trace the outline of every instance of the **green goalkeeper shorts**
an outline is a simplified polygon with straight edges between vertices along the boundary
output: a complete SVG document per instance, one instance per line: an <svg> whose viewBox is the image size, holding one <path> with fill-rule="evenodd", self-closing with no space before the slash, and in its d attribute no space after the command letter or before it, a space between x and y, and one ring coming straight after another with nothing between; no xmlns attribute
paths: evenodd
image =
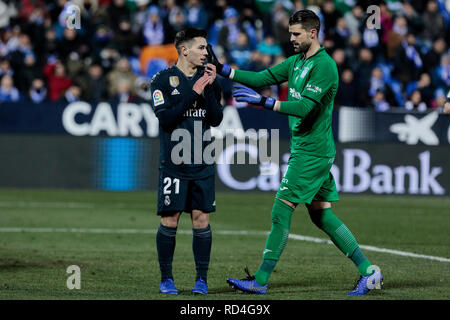
<svg viewBox="0 0 450 320"><path fill-rule="evenodd" d="M276 196L278 198L287 200L293 203L305 203L309 204L313 201L338 201L339 199L335 182L333 176L330 171L334 158L324 158L301 154L291 154L288 164L288 168L282 180Z"/></svg>

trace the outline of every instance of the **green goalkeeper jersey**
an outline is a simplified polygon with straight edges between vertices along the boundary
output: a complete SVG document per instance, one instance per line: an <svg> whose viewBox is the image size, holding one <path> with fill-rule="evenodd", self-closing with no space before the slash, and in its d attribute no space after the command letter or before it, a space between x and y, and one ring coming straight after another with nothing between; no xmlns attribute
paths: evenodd
<svg viewBox="0 0 450 320"><path fill-rule="evenodd" d="M281 101L280 112L289 114L289 127L291 138L291 154L301 153L321 157L334 157L336 152L331 126L332 122L332 113L334 100L338 87L339 78L336 64L322 46L315 54L306 59L304 54L297 54L290 57L283 62L268 69L257 73L243 70L236 70L232 79L255 88L281 83L288 81L289 90L288 101Z"/></svg>

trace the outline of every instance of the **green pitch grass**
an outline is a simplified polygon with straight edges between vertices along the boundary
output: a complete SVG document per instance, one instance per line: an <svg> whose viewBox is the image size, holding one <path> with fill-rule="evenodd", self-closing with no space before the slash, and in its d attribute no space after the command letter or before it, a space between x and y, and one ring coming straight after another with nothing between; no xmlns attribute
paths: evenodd
<svg viewBox="0 0 450 320"><path fill-rule="evenodd" d="M217 193L217 212L212 215L213 245L209 276L209 296L203 297L189 295L195 278L190 218L186 213L181 217L174 261L174 278L181 295L164 297L158 293L160 277L155 244L155 233L160 221L155 214L156 194L152 192L114 192L35 190L0 190L0 299L173 299L214 300L275 299L450 299L450 263L363 250L370 260L380 267L385 279L383 290L375 290L363 297L345 296L359 276L352 262L332 245L289 239L286 249L272 276L266 297L237 293L226 284L226 277L243 277L245 265L254 273L259 265L266 238L261 232L270 231L270 214L274 194L266 193ZM341 201L334 206L334 211L354 233L360 244L433 256L450 258L450 198L370 196L353 196L343 195ZM311 223L305 209L301 206L293 214L291 234L323 238L327 237ZM66 270L72 264L81 268L81 290L69 290L66 286L68 275ZM245 231L254 232L249 234L231 235L222 231ZM124 233L113 233L118 229L131 229ZM76 232L66 232L70 228L83 229ZM23 228L23 232L12 232L14 228ZM130 233L139 229L143 233Z"/></svg>

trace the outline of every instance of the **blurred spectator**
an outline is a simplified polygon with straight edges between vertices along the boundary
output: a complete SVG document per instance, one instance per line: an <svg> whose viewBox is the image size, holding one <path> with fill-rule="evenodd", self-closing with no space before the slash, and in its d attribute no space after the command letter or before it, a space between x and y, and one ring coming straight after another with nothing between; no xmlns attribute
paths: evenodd
<svg viewBox="0 0 450 320"><path fill-rule="evenodd" d="M208 15L207 15L202 3L201 4L199 0L188 0L186 5L185 7L187 19L188 26L201 29L205 29L207 28L208 20Z"/></svg>
<svg viewBox="0 0 450 320"><path fill-rule="evenodd" d="M371 103L376 107L378 111L384 111L384 102L386 102L388 106L392 106L396 105L395 97L393 91L385 81L384 76L382 71L380 67L375 67L371 72L370 80L366 87L362 87L362 89L360 97L362 105L370 105Z"/></svg>
<svg viewBox="0 0 450 320"><path fill-rule="evenodd" d="M65 92L62 101L64 101L66 103L70 103L78 101L80 101L81 95L81 89L79 86L73 85L72 84Z"/></svg>
<svg viewBox="0 0 450 320"><path fill-rule="evenodd" d="M44 44L42 48L42 54L47 57L53 56L53 57L57 55L58 47L59 44L57 39L57 35L55 30L51 28L45 30L45 33Z"/></svg>
<svg viewBox="0 0 450 320"><path fill-rule="evenodd" d="M351 35L348 41L348 44L344 50L345 51L345 55L351 68L354 70L355 67L357 67L358 59L358 54L362 47L361 39L360 35L356 34L352 35Z"/></svg>
<svg viewBox="0 0 450 320"><path fill-rule="evenodd" d="M134 90L132 86L136 83L137 75L132 72L131 67L129 61L125 58L120 58L115 65L112 71L108 73L106 77L108 90L109 90L109 96L112 97L116 96L118 91L118 84L120 79L127 79L131 90L134 94Z"/></svg>
<svg viewBox="0 0 450 320"><path fill-rule="evenodd" d="M350 31L347 25L347 23L345 19L341 17L342 18L338 18L337 22L336 27L334 30L333 36L333 40L335 45L335 48L344 48L346 45L347 41L350 36Z"/></svg>
<svg viewBox="0 0 450 320"><path fill-rule="evenodd" d="M5 75L13 76L14 75L14 71L11 67L11 65L9 61L5 59L4 59L0 61L0 77L2 77Z"/></svg>
<svg viewBox="0 0 450 320"><path fill-rule="evenodd" d="M121 18L121 20L117 23L119 24L118 29L115 34L113 38L112 46L118 51L120 55L128 56L137 55L139 54L138 39L133 33L131 29L132 28L130 20L125 18Z"/></svg>
<svg viewBox="0 0 450 320"><path fill-rule="evenodd" d="M289 56L293 54L293 49L290 40L290 35L288 31L289 27L289 12L285 10L283 6L277 4L273 17L273 35L279 44L285 56Z"/></svg>
<svg viewBox="0 0 450 320"><path fill-rule="evenodd" d="M250 69L256 71L262 71L272 66L273 58L271 55L267 54L263 54L256 50L254 50L252 56L251 55Z"/></svg>
<svg viewBox="0 0 450 320"><path fill-rule="evenodd" d="M347 12L351 11L352 6L356 5L356 0L335 0L334 2L337 10L338 10L341 15L345 15Z"/></svg>
<svg viewBox="0 0 450 320"><path fill-rule="evenodd" d="M344 69L340 77L338 90L336 96L336 102L338 106L357 106L359 103L357 96L355 93L358 92L357 86L354 80L353 72L349 69Z"/></svg>
<svg viewBox="0 0 450 320"><path fill-rule="evenodd" d="M393 16L393 12L389 11L386 5L387 4L383 2L379 5L380 9L380 13L381 33L381 43L385 46L388 41L388 37L390 33L393 28L394 23Z"/></svg>
<svg viewBox="0 0 450 320"><path fill-rule="evenodd" d="M437 38L433 43L431 50L427 52L423 59L423 68L426 70L431 70L437 67L439 64L441 60L442 55L445 53L446 49L446 44L444 39L442 38Z"/></svg>
<svg viewBox="0 0 450 320"><path fill-rule="evenodd" d="M378 89L373 97L372 102L373 105L376 111L381 112L385 112L389 110L389 104L386 99L385 94L385 93L382 89Z"/></svg>
<svg viewBox="0 0 450 320"><path fill-rule="evenodd" d="M47 17L45 8L40 5L34 8L30 16L27 24L23 25L23 32L28 35L32 40L33 49L39 64L42 62L41 56L45 51L46 45L45 43L46 39L45 35L46 29L46 25L49 25L49 21Z"/></svg>
<svg viewBox="0 0 450 320"><path fill-rule="evenodd" d="M323 27L326 34L334 33L334 29L337 24L337 20L342 17L342 14L338 11L336 10L335 5L333 0L327 0L323 2L321 11L324 19L324 25Z"/></svg>
<svg viewBox="0 0 450 320"><path fill-rule="evenodd" d="M337 65L338 73L341 74L346 67L347 69L347 66L345 54L344 50L340 48L338 48L332 53L332 57L336 64Z"/></svg>
<svg viewBox="0 0 450 320"><path fill-rule="evenodd" d="M353 65L353 70L355 74L355 81L360 84L361 88L368 87L372 71L375 65L372 52L366 48L362 48L359 52L359 57Z"/></svg>
<svg viewBox="0 0 450 320"><path fill-rule="evenodd" d="M109 45L106 47L101 51L99 56L101 63L102 68L107 72L108 72L113 69L113 68L116 63L121 57L117 50L116 50Z"/></svg>
<svg viewBox="0 0 450 320"><path fill-rule="evenodd" d="M67 77L66 70L65 66L58 59L55 63L49 64L45 66L44 71L45 77L46 75L49 91L49 97L51 101L57 101L63 94L72 84L72 79Z"/></svg>
<svg viewBox="0 0 450 320"><path fill-rule="evenodd" d="M434 98L431 103L431 107L432 109L436 109L441 112L443 111L446 101L446 97L445 92L443 89L439 89L437 90L436 90Z"/></svg>
<svg viewBox="0 0 450 320"><path fill-rule="evenodd" d="M430 104L434 94L433 89L431 85L431 78L429 74L425 72L420 75L420 76L419 80L417 84L417 88L420 92L423 100L429 107Z"/></svg>
<svg viewBox="0 0 450 320"><path fill-rule="evenodd" d="M267 35L264 39L263 41L258 44L257 49L261 54L265 54L271 56L273 60L276 56L282 55L282 51L280 46L276 43L274 37L270 35Z"/></svg>
<svg viewBox="0 0 450 320"><path fill-rule="evenodd" d="M104 49L110 44L112 40L114 35L111 29L109 29L107 25L101 24L96 27L96 28L95 32L91 39L92 55L94 57L99 57L103 49Z"/></svg>
<svg viewBox="0 0 450 320"><path fill-rule="evenodd" d="M450 86L450 54L446 54L442 56L440 65L434 70L433 69L432 78L432 83L434 87L441 88L449 88Z"/></svg>
<svg viewBox="0 0 450 320"><path fill-rule="evenodd" d="M107 10L107 14L109 21L108 25L109 24L115 32L119 30L119 27L117 22L121 20L123 18L130 21L131 17L131 14L129 9L126 4L126 0L113 0L111 4L108 6Z"/></svg>
<svg viewBox="0 0 450 320"><path fill-rule="evenodd" d="M418 34L422 29L423 27L423 23L421 17L411 4L410 2L404 1L403 4L403 12L408 24L408 30L414 34Z"/></svg>
<svg viewBox="0 0 450 320"><path fill-rule="evenodd" d="M227 61L236 63L239 69L248 69L250 60L252 53L251 47L248 40L248 36L244 32L240 32L237 43L231 46L228 55Z"/></svg>
<svg viewBox="0 0 450 320"><path fill-rule="evenodd" d="M221 21L224 17L224 13L227 8L228 5L227 0L217 0L213 1L206 1L205 4L206 8L207 6L208 20L211 21L216 20Z"/></svg>
<svg viewBox="0 0 450 320"><path fill-rule="evenodd" d="M150 0L136 0L136 4L137 8L135 12L133 13L131 21L132 21L132 30L134 34L138 34L144 25L145 22L147 17L147 11ZM175 3L175 1L173 0L167 0L166 3L170 2Z"/></svg>
<svg viewBox="0 0 450 320"><path fill-rule="evenodd" d="M378 67L377 67L372 70L371 75L369 91L369 96L373 97L377 91L384 88L385 87L385 83L383 77L382 70Z"/></svg>
<svg viewBox="0 0 450 320"><path fill-rule="evenodd" d="M446 114L450 114L450 90L447 91L446 101L444 105L443 113L444 112Z"/></svg>
<svg viewBox="0 0 450 320"><path fill-rule="evenodd" d="M89 54L90 50L89 46L87 44L77 32L76 29L70 29L66 28L63 32L63 36L62 40L58 44L57 51L59 59L65 63L68 59L69 55L74 54L78 55L80 57L84 57Z"/></svg>
<svg viewBox="0 0 450 320"><path fill-rule="evenodd" d="M19 91L15 86L14 88L13 78L9 75L5 75L1 78L0 85L0 102L14 102L19 101L21 97Z"/></svg>
<svg viewBox="0 0 450 320"><path fill-rule="evenodd" d="M147 18L144 24L143 31L143 36L147 45L160 45L164 43L164 39L165 30L164 26L163 21L160 17L160 10L156 5L152 5L148 10Z"/></svg>
<svg viewBox="0 0 450 320"><path fill-rule="evenodd" d="M7 56L10 52L14 51L19 45L19 40L18 35L20 32L20 28L16 27L7 27L3 30L2 34L2 38L0 44L0 56L3 57Z"/></svg>
<svg viewBox="0 0 450 320"><path fill-rule="evenodd" d="M364 12L360 6L358 5L357 5L353 7L351 11L346 13L344 17L345 20L347 25L350 32L350 36L356 35L360 36L360 30L364 22Z"/></svg>
<svg viewBox="0 0 450 320"><path fill-rule="evenodd" d="M116 91L112 98L112 102L119 103L124 102L129 103L135 101L136 98L132 91L132 89L134 82L133 83L127 78L118 78L116 82Z"/></svg>
<svg viewBox="0 0 450 320"><path fill-rule="evenodd" d="M365 48L369 49L376 57L379 51L381 51L379 48L381 42L379 34L376 29L370 29L366 27L365 27L363 31L362 36L363 43Z"/></svg>
<svg viewBox="0 0 450 320"><path fill-rule="evenodd" d="M415 111L424 112L427 110L427 106L425 102L422 101L422 96L420 91L418 90L414 90L409 97L408 101L405 104L405 109L409 111Z"/></svg>
<svg viewBox="0 0 450 320"><path fill-rule="evenodd" d="M232 45L236 45L239 35L241 31L245 32L249 38L249 42L252 48L256 48L257 43L256 36L256 32L254 28L248 21L241 24L239 22L239 15L237 11L233 7L228 7L224 13L224 20L223 25L219 31L218 38L218 43L224 50L228 50Z"/></svg>
<svg viewBox="0 0 450 320"><path fill-rule="evenodd" d="M236 45L241 30L238 24L238 12L233 8L230 7L224 11L224 26L220 29L219 34L218 44L225 50L229 50L232 45Z"/></svg>
<svg viewBox="0 0 450 320"><path fill-rule="evenodd" d="M106 86L104 78L103 70L100 64L94 63L88 67L88 71L86 75L82 79L80 82L81 89L83 93L83 100L94 102L98 102L104 100L106 100L107 94Z"/></svg>
<svg viewBox="0 0 450 320"><path fill-rule="evenodd" d="M171 41L174 39L176 33L186 28L188 22L187 19L185 11L180 7L176 5L176 1L174 0L166 0L165 3L166 7L166 11L168 22L169 25L172 30Z"/></svg>
<svg viewBox="0 0 450 320"><path fill-rule="evenodd" d="M10 51L8 55L8 59L11 63L12 68L16 70L18 70L23 64L26 56L35 56L31 43L30 38L29 36L23 33L20 33L18 37L18 43L16 47Z"/></svg>
<svg viewBox="0 0 450 320"><path fill-rule="evenodd" d="M82 26L81 26L85 34L92 34L96 31L96 26L104 22L108 21L108 14L106 10L99 5L99 0L71 0L72 3L80 8L81 12L81 16Z"/></svg>
<svg viewBox="0 0 450 320"><path fill-rule="evenodd" d="M439 37L445 37L445 24L444 19L438 10L437 4L435 0L428 0L426 7L426 11L422 15L423 24L424 28L421 34L421 38L429 42L434 40Z"/></svg>
<svg viewBox="0 0 450 320"><path fill-rule="evenodd" d="M415 46L416 42L414 35L408 34L405 40L402 41L401 45L398 49L394 58L394 66L393 75L401 82L405 85L410 82L418 79L419 72L423 65L422 60L418 51Z"/></svg>
<svg viewBox="0 0 450 320"><path fill-rule="evenodd" d="M40 103L47 100L47 89L43 80L43 79L39 78L35 78L34 80L33 78L29 91L29 99L34 103Z"/></svg>
<svg viewBox="0 0 450 320"><path fill-rule="evenodd" d="M33 79L41 75L40 68L36 64L36 60L34 55L30 52L23 57L22 65L23 67L18 69L18 71L15 76L14 79L20 92L27 92L30 86Z"/></svg>
<svg viewBox="0 0 450 320"><path fill-rule="evenodd" d="M433 97L434 94L433 89L431 86L431 78L429 74L425 72L420 75L420 77L418 81L416 81L410 82L407 86L405 90L406 97L411 95L413 91L418 90L420 91L422 100L428 105L431 105L431 101Z"/></svg>
<svg viewBox="0 0 450 320"><path fill-rule="evenodd" d="M407 23L406 19L402 15L395 18L392 30L388 32L387 37L387 58L389 59L393 58L396 54L399 47L404 43L404 39L408 32Z"/></svg>

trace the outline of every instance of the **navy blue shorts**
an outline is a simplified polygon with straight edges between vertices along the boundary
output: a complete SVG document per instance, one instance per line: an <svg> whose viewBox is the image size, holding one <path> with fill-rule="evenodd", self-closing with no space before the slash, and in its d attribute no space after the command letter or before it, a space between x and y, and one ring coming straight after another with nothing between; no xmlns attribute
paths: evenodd
<svg viewBox="0 0 450 320"><path fill-rule="evenodd" d="M158 204L157 215L164 216L171 216L177 212L186 212L190 213L194 210L200 210L206 213L215 212L215 174L202 179L192 180L182 179L174 177L160 169L160 174L158 190Z"/></svg>

